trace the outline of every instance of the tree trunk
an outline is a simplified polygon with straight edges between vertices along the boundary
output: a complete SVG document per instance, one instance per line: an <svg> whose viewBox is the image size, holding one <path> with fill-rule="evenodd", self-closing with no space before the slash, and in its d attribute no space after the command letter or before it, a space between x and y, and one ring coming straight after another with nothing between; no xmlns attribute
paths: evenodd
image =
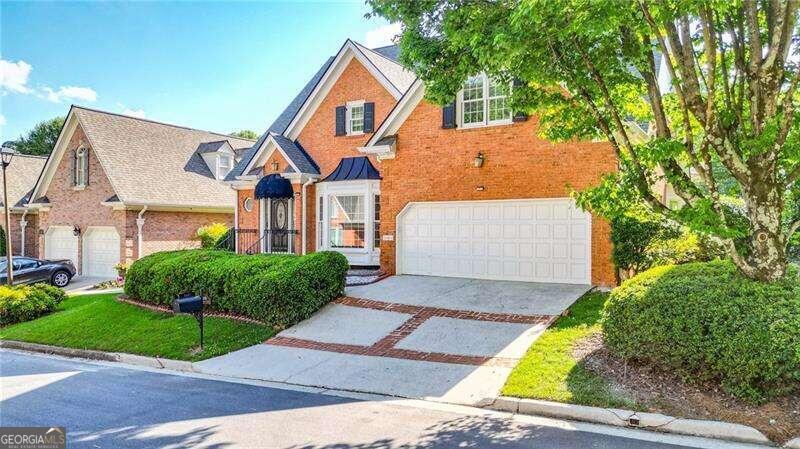
<svg viewBox="0 0 800 449"><path fill-rule="evenodd" d="M747 252L744 256L734 255L733 259L738 268L748 277L762 281L771 282L781 279L786 273L788 262L786 252L787 237L783 231L782 221L783 203L779 183L773 179L763 179L773 177L768 173L764 173L764 177L755 176L759 181L743 186L743 197L745 201L746 213L749 220L749 233L746 240L747 246Z"/></svg>

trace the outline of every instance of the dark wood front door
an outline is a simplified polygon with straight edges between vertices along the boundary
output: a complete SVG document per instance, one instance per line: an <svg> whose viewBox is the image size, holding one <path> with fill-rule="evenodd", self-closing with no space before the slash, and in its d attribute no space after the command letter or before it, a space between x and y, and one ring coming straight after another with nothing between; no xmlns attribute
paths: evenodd
<svg viewBox="0 0 800 449"><path fill-rule="evenodd" d="M291 217L290 214L290 199L272 199L270 207L270 226L269 239L271 252L289 252L289 233Z"/></svg>

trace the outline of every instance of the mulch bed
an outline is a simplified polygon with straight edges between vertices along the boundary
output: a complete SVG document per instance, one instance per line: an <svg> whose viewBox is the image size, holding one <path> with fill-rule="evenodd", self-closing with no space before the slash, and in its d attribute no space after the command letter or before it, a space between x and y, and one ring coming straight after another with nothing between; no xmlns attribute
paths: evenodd
<svg viewBox="0 0 800 449"><path fill-rule="evenodd" d="M634 400L645 410L673 416L695 419L717 420L738 423L754 427L762 432L774 442L782 443L800 435L800 392L757 406L741 401L722 391L718 385L710 384L688 384L676 375L653 366L627 362L615 356L604 346L602 336L599 332L580 342L574 349L573 355L588 369L609 381L613 387Z"/></svg>
<svg viewBox="0 0 800 449"><path fill-rule="evenodd" d="M175 313L170 307L143 302L131 299L124 295L117 296L117 301L138 307L153 311L171 314ZM225 318L247 323L259 325L266 325L263 322L250 318L246 316L232 313L213 311L207 311L203 314L208 317L214 317Z"/></svg>

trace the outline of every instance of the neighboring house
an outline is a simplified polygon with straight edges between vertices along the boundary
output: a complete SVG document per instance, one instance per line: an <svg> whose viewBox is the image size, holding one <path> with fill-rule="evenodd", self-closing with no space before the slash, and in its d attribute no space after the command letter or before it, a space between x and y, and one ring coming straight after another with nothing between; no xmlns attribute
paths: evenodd
<svg viewBox="0 0 800 449"><path fill-rule="evenodd" d="M7 182L10 217L10 237L12 253L16 255L38 256L38 220L37 211L27 206L28 201L40 173L45 164L46 157L21 154L17 153L13 157L6 171L8 178ZM4 209L0 208L0 227L5 227ZM0 195L0 205L3 199Z"/></svg>
<svg viewBox="0 0 800 449"><path fill-rule="evenodd" d="M54 148L37 180L29 207L39 212L39 257L72 259L81 275L114 277L117 262L129 262L152 252L199 246L195 231L201 226L214 222L233 224L235 195L220 181L235 164L237 153L252 146L253 142L245 139L96 110L72 106Z"/></svg>
<svg viewBox="0 0 800 449"><path fill-rule="evenodd" d="M237 251L242 252L305 252L331 250L342 252L354 266L378 266L387 273L447 276L508 280L611 285L615 282L608 222L577 209L570 197L571 189L581 189L596 184L604 174L618 170L612 146L604 142L553 143L537 137L537 119L510 110L505 98L511 87L498 84L482 74L469 79L453 103L442 108L424 100L425 85L397 62L397 46L369 49L349 40L320 69L226 178L237 193Z"/></svg>

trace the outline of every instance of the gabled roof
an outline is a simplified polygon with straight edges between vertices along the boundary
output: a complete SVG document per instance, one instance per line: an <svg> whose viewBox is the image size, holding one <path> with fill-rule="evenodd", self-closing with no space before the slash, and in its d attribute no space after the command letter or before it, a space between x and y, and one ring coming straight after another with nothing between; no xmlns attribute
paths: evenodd
<svg viewBox="0 0 800 449"><path fill-rule="evenodd" d="M44 196L47 190L61 159L65 155L68 140L80 124L118 199L127 205L136 206L163 206L193 208L229 208L234 198L230 189L211 175L197 151L201 144L212 142L226 142L235 150L252 146L252 141L231 136L76 106L72 106L58 140L36 185L34 197Z"/></svg>
<svg viewBox="0 0 800 449"><path fill-rule="evenodd" d="M281 135L290 142L295 142L304 124L316 108L315 103L321 101L352 58L358 59L395 98L399 99L412 84L417 77L397 62L399 48L395 45L371 49L348 39L334 57L329 58L261 137L252 148L243 153L240 161L224 180L234 182L238 176L251 174L255 169L251 166L259 152L266 151L266 142L270 135ZM309 155L308 159L313 163Z"/></svg>
<svg viewBox="0 0 800 449"><path fill-rule="evenodd" d="M381 179L380 173L372 164L368 158L364 156L352 157L342 158L334 171L320 182L344 181L357 180L377 180Z"/></svg>
<svg viewBox="0 0 800 449"><path fill-rule="evenodd" d="M307 153L298 142L293 142L284 136L280 135L272 135L273 140L274 139L276 144L282 151L291 165L300 173L313 174L320 174L319 168L315 161Z"/></svg>
<svg viewBox="0 0 800 449"><path fill-rule="evenodd" d="M9 202L9 207L24 207L29 200L37 179L43 168L47 158L43 156L36 156L17 153L13 157L11 163L6 170L8 178L7 182ZM0 196L0 205L2 205L2 196Z"/></svg>
<svg viewBox="0 0 800 449"><path fill-rule="evenodd" d="M221 141L209 142L205 142L198 145L197 150L197 154L203 154L216 152L226 145L230 146L230 143L226 140L219 140Z"/></svg>

